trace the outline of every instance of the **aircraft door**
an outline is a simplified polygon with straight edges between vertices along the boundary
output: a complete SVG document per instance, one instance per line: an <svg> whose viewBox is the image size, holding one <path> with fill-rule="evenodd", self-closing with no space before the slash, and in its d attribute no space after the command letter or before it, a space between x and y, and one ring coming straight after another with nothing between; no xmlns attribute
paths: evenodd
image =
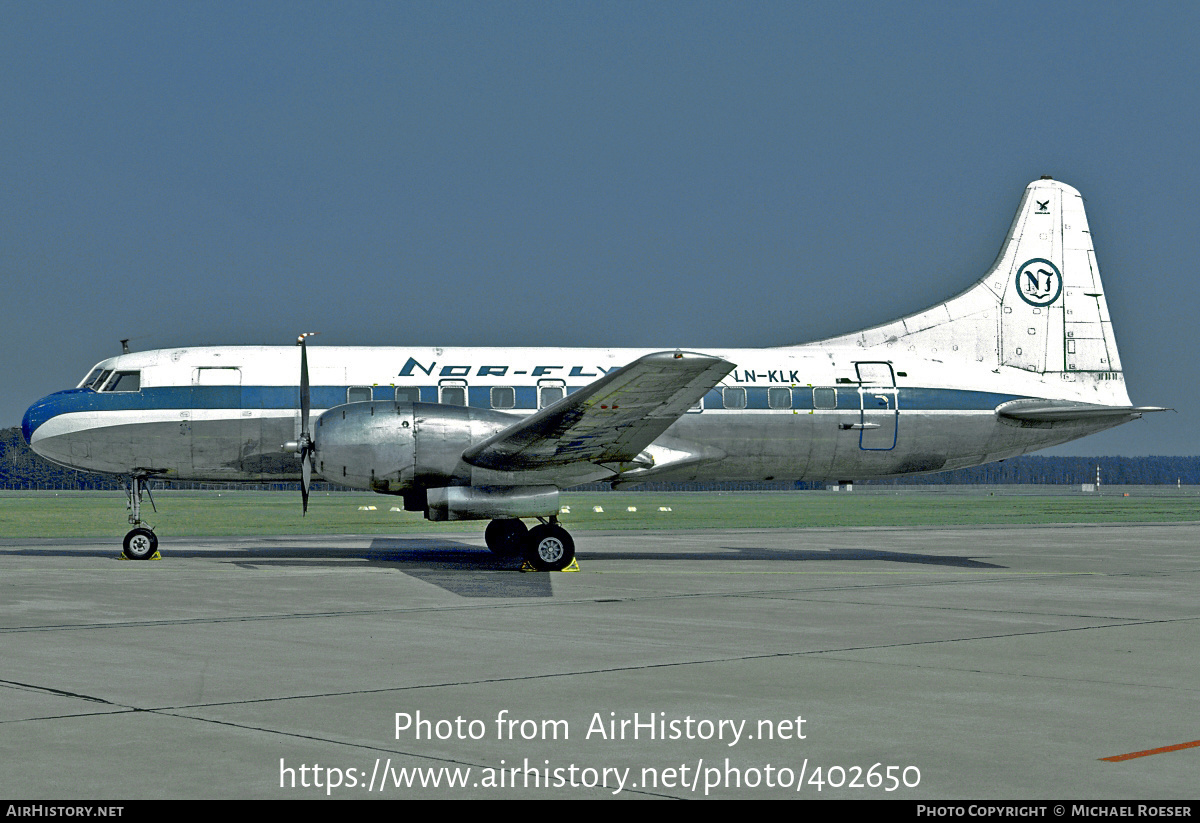
<svg viewBox="0 0 1200 823"><path fill-rule="evenodd" d="M858 377L861 410L860 427L860 450L892 450L896 446L898 427L898 396L894 372L890 364L886 362L855 362Z"/></svg>
<svg viewBox="0 0 1200 823"><path fill-rule="evenodd" d="M239 479L243 468L243 419L244 415L240 369L236 367L210 366L193 369L191 410L201 412L190 421L191 449L193 472L214 480Z"/></svg>

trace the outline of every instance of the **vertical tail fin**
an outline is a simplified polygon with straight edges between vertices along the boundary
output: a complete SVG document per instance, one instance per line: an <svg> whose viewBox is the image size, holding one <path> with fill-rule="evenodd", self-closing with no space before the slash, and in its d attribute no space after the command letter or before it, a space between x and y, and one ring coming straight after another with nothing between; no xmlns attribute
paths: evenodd
<svg viewBox="0 0 1200 823"><path fill-rule="evenodd" d="M1005 290L996 289L1002 301L1000 364L1045 374L1058 372L1067 377L1121 372L1121 368L1081 194L1069 186L1045 178L1029 185L1004 247L987 280L1002 283Z"/></svg>
<svg viewBox="0 0 1200 823"><path fill-rule="evenodd" d="M1001 372L1010 368L1040 376L1052 394L1107 405L1129 404L1082 197L1076 189L1047 177L1028 185L999 256L982 280L959 295L929 309L886 324L828 341L868 348L886 345L950 361L963 358Z"/></svg>

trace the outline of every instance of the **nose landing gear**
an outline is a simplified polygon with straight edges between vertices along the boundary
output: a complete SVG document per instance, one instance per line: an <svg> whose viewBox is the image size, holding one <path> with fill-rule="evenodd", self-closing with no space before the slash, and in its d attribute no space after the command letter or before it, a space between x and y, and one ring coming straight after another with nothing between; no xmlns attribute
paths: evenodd
<svg viewBox="0 0 1200 823"><path fill-rule="evenodd" d="M125 536L123 542L123 553L126 558L132 560L154 559L160 556L157 551L158 539L151 528L140 519L141 504L143 492L149 497L152 508L156 511L153 499L146 482L150 475L144 474L135 474L130 476L128 493L129 523L134 527Z"/></svg>

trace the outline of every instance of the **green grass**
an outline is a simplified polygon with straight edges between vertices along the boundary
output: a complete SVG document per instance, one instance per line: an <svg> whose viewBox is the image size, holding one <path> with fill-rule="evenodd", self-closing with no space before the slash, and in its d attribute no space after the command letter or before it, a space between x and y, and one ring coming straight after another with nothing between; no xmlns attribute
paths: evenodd
<svg viewBox="0 0 1200 823"><path fill-rule="evenodd" d="M569 530L614 529L789 528L867 526L939 526L995 524L1039 524L1200 521L1200 497L1195 495L1091 494L928 493L875 491L871 492L680 493L612 492L562 494L562 503L571 509L560 518ZM245 491L221 492L160 491L156 495L158 514L146 502L142 513L160 535L197 536L303 534L379 534L482 530L486 522L428 523L418 513L389 511L400 499L366 493L315 494L307 517L301 517L299 494ZM110 492L13 492L0 492L0 538L47 537L115 537L127 531L124 495ZM360 511L359 506L376 506L375 511Z"/></svg>

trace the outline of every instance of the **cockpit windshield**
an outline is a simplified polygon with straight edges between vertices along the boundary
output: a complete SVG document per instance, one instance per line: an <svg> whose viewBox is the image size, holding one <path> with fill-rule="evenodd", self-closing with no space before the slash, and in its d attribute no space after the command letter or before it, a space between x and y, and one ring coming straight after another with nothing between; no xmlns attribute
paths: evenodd
<svg viewBox="0 0 1200 823"><path fill-rule="evenodd" d="M118 371L113 374L101 391L110 392L135 392L140 390L140 371Z"/></svg>
<svg viewBox="0 0 1200 823"><path fill-rule="evenodd" d="M93 368L76 388L89 388L97 392L137 392L141 390L141 372L137 370L118 370L110 368L105 368L103 363Z"/></svg>
<svg viewBox="0 0 1200 823"><path fill-rule="evenodd" d="M78 384L77 388L92 388L104 370L100 367L96 367Z"/></svg>

